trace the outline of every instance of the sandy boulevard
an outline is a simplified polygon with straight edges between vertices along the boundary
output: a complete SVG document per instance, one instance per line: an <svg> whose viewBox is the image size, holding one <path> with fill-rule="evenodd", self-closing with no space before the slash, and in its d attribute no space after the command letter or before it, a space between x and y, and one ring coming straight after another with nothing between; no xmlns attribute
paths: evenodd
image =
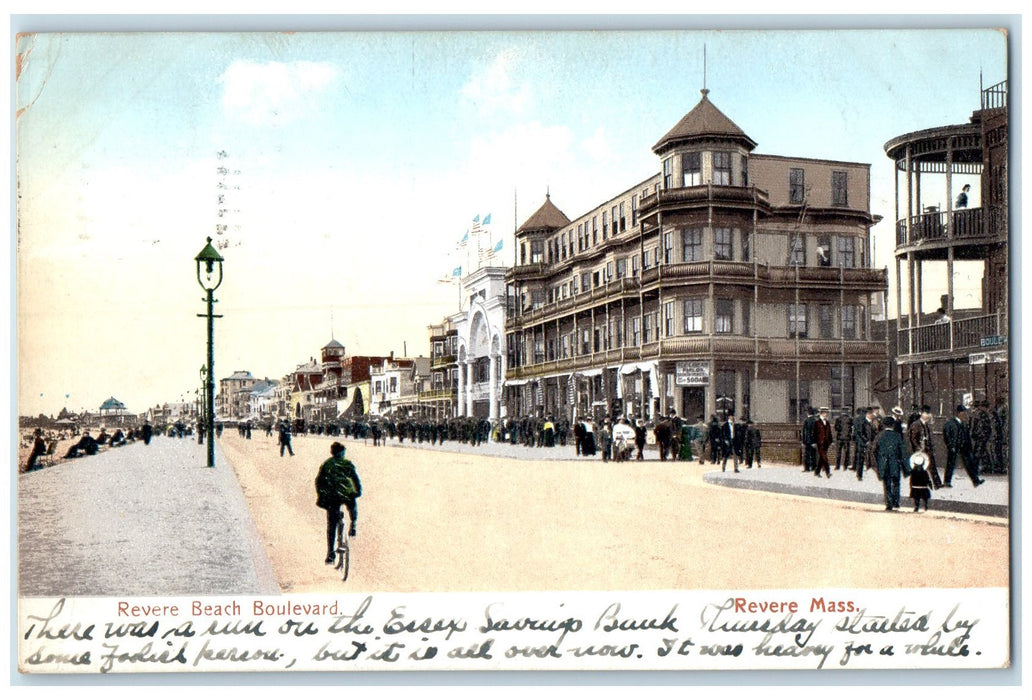
<svg viewBox="0 0 1032 700"><path fill-rule="evenodd" d="M325 514L315 506L314 478L332 443L328 437L300 436L292 441L296 456L280 457L276 437L256 433L250 442L227 430L220 443L239 480L283 592L390 591L758 589L787 588L983 587L1008 585L1008 529L1004 520L974 516L887 513L875 506L725 488L706 484L701 477L709 467L659 462L605 464L597 459L578 461L521 460L390 445L383 448L343 439L364 483L350 579L344 584L325 563Z"/></svg>

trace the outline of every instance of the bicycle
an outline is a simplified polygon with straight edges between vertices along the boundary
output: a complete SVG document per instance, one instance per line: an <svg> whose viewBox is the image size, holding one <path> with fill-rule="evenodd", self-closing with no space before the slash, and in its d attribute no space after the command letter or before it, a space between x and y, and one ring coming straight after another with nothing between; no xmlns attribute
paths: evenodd
<svg viewBox="0 0 1032 700"><path fill-rule="evenodd" d="M348 577L350 564L350 539L349 535L350 523L350 516L346 514L346 509L342 513L337 525L336 538L336 562L335 569L342 572L342 581L346 581Z"/></svg>

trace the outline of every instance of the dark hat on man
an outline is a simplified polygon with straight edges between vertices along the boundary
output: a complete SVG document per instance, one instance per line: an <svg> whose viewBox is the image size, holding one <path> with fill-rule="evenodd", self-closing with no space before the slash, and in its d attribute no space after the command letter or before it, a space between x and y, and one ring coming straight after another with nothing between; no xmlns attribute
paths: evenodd
<svg viewBox="0 0 1032 700"><path fill-rule="evenodd" d="M330 454L335 457L344 453L346 449L344 445L338 442L331 443Z"/></svg>
<svg viewBox="0 0 1032 700"><path fill-rule="evenodd" d="M959 404L956 408L956 412L958 413L965 412L968 410L963 404Z"/></svg>
<svg viewBox="0 0 1032 700"><path fill-rule="evenodd" d="M895 424L895 419L890 416L886 416L882 418L882 425L888 427L893 427Z"/></svg>
<svg viewBox="0 0 1032 700"><path fill-rule="evenodd" d="M827 407L823 407L823 406L819 408L819 412L822 413L827 413L829 412L829 408Z"/></svg>

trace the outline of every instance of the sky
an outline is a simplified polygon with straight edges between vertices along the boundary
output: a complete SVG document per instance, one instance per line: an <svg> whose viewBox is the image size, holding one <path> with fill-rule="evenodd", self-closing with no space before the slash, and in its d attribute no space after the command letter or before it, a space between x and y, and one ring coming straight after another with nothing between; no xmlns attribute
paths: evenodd
<svg viewBox="0 0 1032 700"><path fill-rule="evenodd" d="M872 212L886 219L874 229L877 266L892 266L893 170L882 146L893 137L934 126L966 123L979 104L979 87L1008 79L1005 35L995 30L892 30L870 31L684 31L40 34L21 37L15 46L21 60L15 88L17 219L17 356L19 415L91 409L113 395L137 413L165 401L193 400L205 354L204 292L197 284L193 259L211 235L225 258L223 285L216 291L216 378L241 370L278 379L315 355L334 336L352 354L429 354L427 326L458 310L458 289L439 281L464 261L456 246L478 217L492 216L483 245L503 244L498 263L512 264L512 231L542 204L546 193L572 219L660 170L652 145L698 102L704 81L711 101L758 143L756 153L871 163Z"/></svg>

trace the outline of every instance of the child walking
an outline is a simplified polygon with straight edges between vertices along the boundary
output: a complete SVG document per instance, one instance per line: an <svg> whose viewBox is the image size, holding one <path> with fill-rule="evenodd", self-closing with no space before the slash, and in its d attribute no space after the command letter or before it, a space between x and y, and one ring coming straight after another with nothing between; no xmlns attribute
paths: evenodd
<svg viewBox="0 0 1032 700"><path fill-rule="evenodd" d="M929 473L925 468L928 462L928 456L922 451L917 451L910 458L911 473L910 478L910 496L914 503L914 513L919 512L922 502L924 503L924 510L927 512L931 491L932 481Z"/></svg>

